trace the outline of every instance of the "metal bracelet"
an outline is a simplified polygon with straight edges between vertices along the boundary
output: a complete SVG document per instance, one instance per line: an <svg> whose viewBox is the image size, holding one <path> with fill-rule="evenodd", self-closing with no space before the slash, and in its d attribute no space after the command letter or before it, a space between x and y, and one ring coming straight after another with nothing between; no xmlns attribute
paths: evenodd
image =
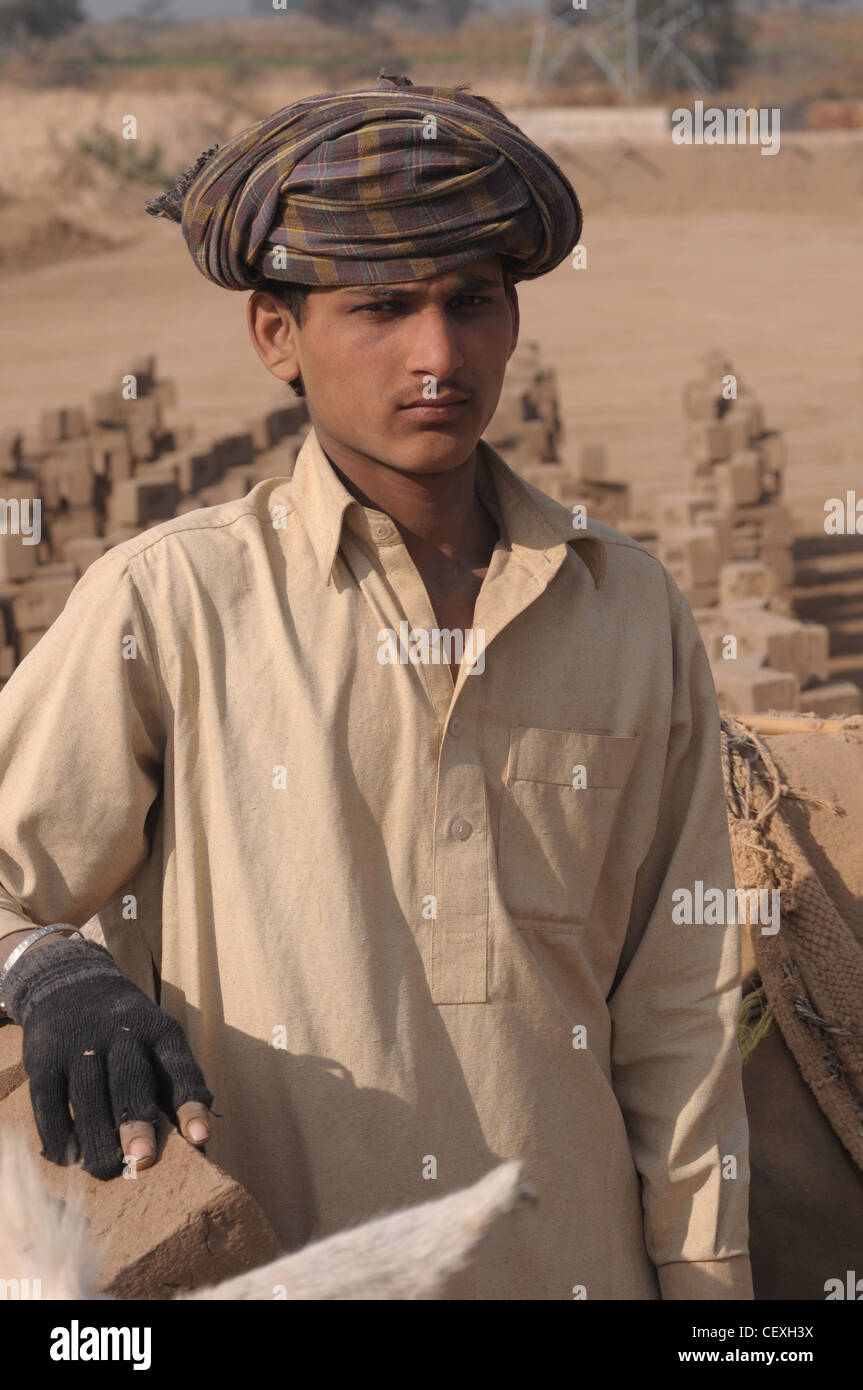
<svg viewBox="0 0 863 1390"><path fill-rule="evenodd" d="M50 933L69 932L77 932L81 935L80 929L69 924L59 923L41 926L29 934L13 950L0 969L0 1012L7 1015L4 993L5 980L9 970L30 945L34 944L40 938Z"/></svg>

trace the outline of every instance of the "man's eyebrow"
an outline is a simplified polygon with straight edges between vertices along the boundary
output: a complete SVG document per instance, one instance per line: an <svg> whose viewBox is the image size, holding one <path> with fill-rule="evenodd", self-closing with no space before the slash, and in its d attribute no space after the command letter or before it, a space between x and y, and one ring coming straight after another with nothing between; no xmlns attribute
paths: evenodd
<svg viewBox="0 0 863 1390"><path fill-rule="evenodd" d="M345 292L352 295L382 299L404 296L412 296L421 292L419 288L409 288L397 283L383 286L347 286ZM501 281L479 274L471 274L459 278L452 288L452 293L485 289L503 288Z"/></svg>

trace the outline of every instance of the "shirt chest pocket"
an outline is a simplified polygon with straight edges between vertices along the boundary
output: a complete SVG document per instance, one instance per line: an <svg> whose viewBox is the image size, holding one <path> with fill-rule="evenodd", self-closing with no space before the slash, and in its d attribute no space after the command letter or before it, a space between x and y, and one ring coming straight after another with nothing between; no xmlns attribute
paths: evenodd
<svg viewBox="0 0 863 1390"><path fill-rule="evenodd" d="M515 726L511 734L498 837L498 878L504 902L511 916L538 921L582 923L589 922L623 791L637 755L638 735L612 735Z"/></svg>

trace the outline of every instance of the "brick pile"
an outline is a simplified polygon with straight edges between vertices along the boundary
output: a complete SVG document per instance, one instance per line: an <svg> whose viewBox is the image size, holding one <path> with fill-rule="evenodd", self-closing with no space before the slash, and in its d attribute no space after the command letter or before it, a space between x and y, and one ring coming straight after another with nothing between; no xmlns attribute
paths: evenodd
<svg viewBox="0 0 863 1390"><path fill-rule="evenodd" d="M820 533L797 537L794 542L795 584L793 603L795 616L826 625L830 633L830 671L833 678L851 680L859 687L863 687L863 535L850 532L845 534Z"/></svg>
<svg viewBox="0 0 863 1390"><path fill-rule="evenodd" d="M510 360L497 409L482 437L504 456L511 467L524 476L539 470L545 480L543 490L555 495L552 489L563 471L558 458L558 448L562 433L558 402L558 387L555 367L542 367L538 342L531 341L520 344Z"/></svg>
<svg viewBox="0 0 863 1390"><path fill-rule="evenodd" d="M753 595L748 570L736 568L755 561L772 572L771 595L773 611L790 610L790 590L793 578L792 544L794 529L791 511L781 500L786 457L785 440L779 431L765 429L763 409L755 396L735 374L729 360L714 350L701 358L702 375L684 384L683 406L688 423L686 451L689 469L688 490L658 496L655 514L661 541L656 553L675 574L693 607L727 604ZM737 393L729 400L723 394L724 382ZM713 532L712 544L708 544L704 531ZM677 530L677 537L664 537L669 530Z"/></svg>
<svg viewBox="0 0 863 1390"><path fill-rule="evenodd" d="M251 419L235 434L196 439L192 425L168 425L165 412L176 405L176 383L157 376L155 359L151 355L131 365L120 386L92 395L89 408L65 407L42 412L36 436L8 433L0 441L0 687L59 614L83 571L112 546L185 511L242 497L262 478L290 471L309 421L306 403L301 398ZM41 541L30 545L26 532L33 534L35 500L41 508Z"/></svg>
<svg viewBox="0 0 863 1390"><path fill-rule="evenodd" d="M831 679L829 627L794 612L794 525L791 511L782 500L786 450L781 432L765 429L764 412L756 397L735 374L730 360L714 350L701 357L701 376L684 384L683 409L689 422L685 451L690 468L687 490L658 496L654 510L658 536L655 551L677 581L693 609L709 654L720 703L731 714L752 714L769 710L808 711L819 715L859 713L862 691L851 682Z"/></svg>
<svg viewBox="0 0 863 1390"><path fill-rule="evenodd" d="M497 410L483 436L521 477L564 505L585 504L589 516L616 526L630 511L630 489L627 483L608 478L606 451L602 444L585 444L580 451L577 469L573 470L561 459L562 426L559 408L556 369L542 364L538 342L528 341L520 344L510 361Z"/></svg>
<svg viewBox="0 0 863 1390"><path fill-rule="evenodd" d="M863 549L859 561L859 611L834 598L827 587L798 599L794 523L782 491L787 449L781 432L766 428L762 406L720 351L710 351L700 359L700 375L684 385L683 402L687 423L685 488L654 497L646 515L633 513L629 483L610 477L604 446L584 443L574 464L563 461L554 369L541 366L537 343L528 343L512 358L498 411L484 435L524 478L566 506L584 505L589 517L609 523L646 545L662 560L690 604L708 650L721 703L730 713L745 714L778 709L829 714L858 713L863 705L860 686L840 678L835 654L843 641L863 656ZM837 612L847 617L848 634L837 634Z"/></svg>

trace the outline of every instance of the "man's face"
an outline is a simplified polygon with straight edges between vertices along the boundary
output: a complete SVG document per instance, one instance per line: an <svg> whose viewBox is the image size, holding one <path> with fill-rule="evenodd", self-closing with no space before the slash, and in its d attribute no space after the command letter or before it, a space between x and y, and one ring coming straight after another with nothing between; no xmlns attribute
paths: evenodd
<svg viewBox="0 0 863 1390"><path fill-rule="evenodd" d="M313 289L307 297L305 322L299 329L286 309L261 291L253 295L249 307L250 330L260 356L272 373L286 382L301 373L313 425L325 451L347 449L408 473L434 473L456 468L469 457L497 407L507 362L518 340L518 307L514 287L505 287L501 260L496 254L430 278L386 286Z"/></svg>

